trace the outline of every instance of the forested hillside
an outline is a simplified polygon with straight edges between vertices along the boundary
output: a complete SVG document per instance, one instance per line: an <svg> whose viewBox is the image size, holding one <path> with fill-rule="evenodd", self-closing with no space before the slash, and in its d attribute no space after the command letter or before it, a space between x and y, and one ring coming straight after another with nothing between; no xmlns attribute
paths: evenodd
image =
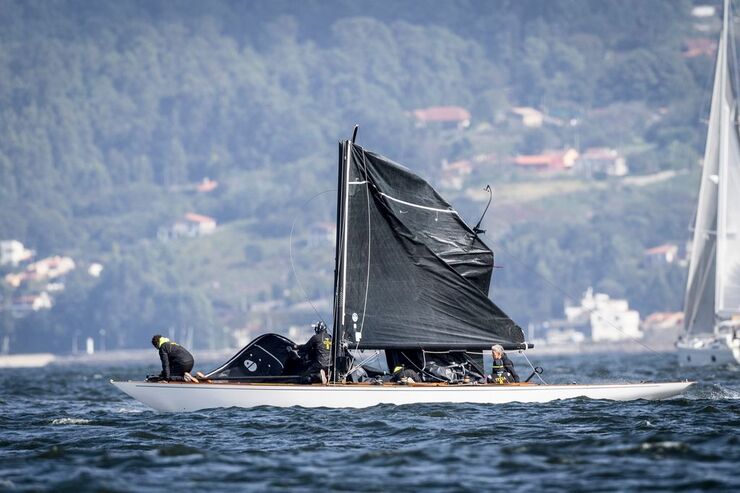
<svg viewBox="0 0 740 493"><path fill-rule="evenodd" d="M43 289L37 281L0 288L0 336L7 336L10 351L69 351L79 338L94 337L108 348L144 347L154 331L192 338L196 347L230 346L232 330L245 328L285 330L288 323L308 323L316 315L284 316L281 310L306 300L289 266L291 252L308 297L325 301L331 288L333 244L312 241L311 226L332 221L331 193L311 198L335 187L336 143L360 123L360 143L406 165L436 184L442 181L442 164L492 155L491 164L475 167L462 187L449 187L444 193L474 224L486 202L469 192L490 183L496 192L485 236L502 268L494 273L492 297L522 325L560 314L565 295L578 295L590 285L627 299L642 311L680 309L685 272L676 264L646 269L642 251L668 241L685 243L695 198L713 63L712 55L685 56L688 40L716 37L715 19L694 20L689 0L376 1L123 1L117 2L0 0L0 240L18 240L42 257L67 254L78 263L54 297L54 307L19 317L10 310L14 299ZM632 176L675 170L668 180L644 186L558 174L540 174L513 169L506 157L566 148L615 148L627 158ZM211 237L162 240L162 232L188 212L215 218L219 226ZM421 125L413 110L441 106L458 106L470 111L469 127ZM513 107L537 107L552 123L530 129L510 117ZM194 188L206 178L219 186L202 193ZM100 277L88 275L87 265L102 264ZM2 266L3 276L20 268Z"/></svg>

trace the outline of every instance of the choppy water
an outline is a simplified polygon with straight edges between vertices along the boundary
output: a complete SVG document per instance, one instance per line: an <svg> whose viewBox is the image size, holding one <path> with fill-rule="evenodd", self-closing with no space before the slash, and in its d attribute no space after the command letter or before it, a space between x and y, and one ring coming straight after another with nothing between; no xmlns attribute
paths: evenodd
<svg viewBox="0 0 740 493"><path fill-rule="evenodd" d="M580 399L545 404L380 406L364 410L225 409L185 414L158 414L110 386L108 379L138 378L156 369L156 354L150 366L53 367L40 370L0 370L0 491L309 491L328 490L362 492L387 491L573 491L652 490L675 491L712 490L740 491L740 368L690 370L677 367L671 357L642 355L555 357L537 359L552 383L694 379L702 382L682 397L660 402L641 401L621 403Z"/></svg>

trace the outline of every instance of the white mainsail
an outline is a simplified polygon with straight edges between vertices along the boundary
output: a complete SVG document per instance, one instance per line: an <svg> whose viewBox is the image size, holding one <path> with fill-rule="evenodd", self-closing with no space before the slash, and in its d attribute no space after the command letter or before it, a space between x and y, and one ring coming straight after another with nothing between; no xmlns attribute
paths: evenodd
<svg viewBox="0 0 740 493"><path fill-rule="evenodd" d="M687 332L700 333L713 332L717 317L727 318L740 312L740 139L737 126L737 105L732 76L732 62L736 53L731 48L729 17L729 1L726 0L722 32L718 48L709 122L694 232L685 299L685 328Z"/></svg>

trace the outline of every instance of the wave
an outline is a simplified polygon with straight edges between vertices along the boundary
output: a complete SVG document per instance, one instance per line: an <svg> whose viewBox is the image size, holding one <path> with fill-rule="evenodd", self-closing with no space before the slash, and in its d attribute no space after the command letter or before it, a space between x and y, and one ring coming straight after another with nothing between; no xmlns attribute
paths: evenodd
<svg viewBox="0 0 740 493"><path fill-rule="evenodd" d="M51 421L51 425L78 425L91 424L92 420L81 418L74 418L66 417L64 418L56 418Z"/></svg>

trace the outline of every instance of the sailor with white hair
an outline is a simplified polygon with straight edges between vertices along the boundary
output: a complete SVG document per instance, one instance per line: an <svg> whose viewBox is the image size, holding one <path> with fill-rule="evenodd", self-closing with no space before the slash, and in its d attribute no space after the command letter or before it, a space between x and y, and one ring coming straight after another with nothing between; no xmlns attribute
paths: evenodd
<svg viewBox="0 0 740 493"><path fill-rule="evenodd" d="M490 381L500 384L519 382L519 377L514 368L513 362L508 357L505 353L503 348L499 343L491 347L493 359L492 373L490 377Z"/></svg>

